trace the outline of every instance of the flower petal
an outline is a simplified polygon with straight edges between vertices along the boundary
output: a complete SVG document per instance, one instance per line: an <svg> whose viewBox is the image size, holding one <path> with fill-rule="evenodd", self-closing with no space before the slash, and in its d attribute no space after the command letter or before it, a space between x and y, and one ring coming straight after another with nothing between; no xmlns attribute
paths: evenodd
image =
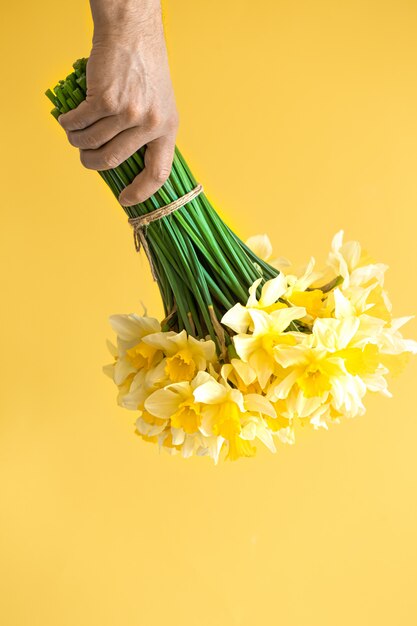
<svg viewBox="0 0 417 626"><path fill-rule="evenodd" d="M212 379L208 381L199 386L194 390L193 394L196 402L200 402L206 404L216 404L222 401L227 397L228 391L226 387L211 378Z"/></svg>
<svg viewBox="0 0 417 626"><path fill-rule="evenodd" d="M263 307L267 307L277 302L279 298L283 296L287 288L287 283L286 278L282 272L279 275L272 279L268 281L263 285L260 303Z"/></svg>
<svg viewBox="0 0 417 626"><path fill-rule="evenodd" d="M237 333L245 333L247 330L251 320L248 310L239 303L238 303L227 311L222 318L221 321L222 324L230 328Z"/></svg>
<svg viewBox="0 0 417 626"><path fill-rule="evenodd" d="M248 394L244 396L244 405L246 410L249 411L263 414L273 418L277 417L276 416L276 412L273 406L269 400L265 397L259 394Z"/></svg>
<svg viewBox="0 0 417 626"><path fill-rule="evenodd" d="M253 236L246 240L246 244L259 258L265 261L269 260L272 254L272 245L269 239L269 237L265 234Z"/></svg>
<svg viewBox="0 0 417 626"><path fill-rule="evenodd" d="M146 399L144 404L146 411L155 416L162 419L169 419L178 409L179 405L182 401L181 395L170 389L159 389L154 392Z"/></svg>

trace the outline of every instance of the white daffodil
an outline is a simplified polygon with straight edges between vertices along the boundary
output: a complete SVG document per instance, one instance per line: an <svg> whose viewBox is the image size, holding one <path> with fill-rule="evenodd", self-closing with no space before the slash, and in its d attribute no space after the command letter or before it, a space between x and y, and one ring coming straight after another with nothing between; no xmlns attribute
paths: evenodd
<svg viewBox="0 0 417 626"><path fill-rule="evenodd" d="M262 281L262 278L256 280L249 289L249 296L245 307L238 303L228 311L226 313L221 320L221 323L227 326L237 333L245 333L249 330L253 331L253 321L251 315L251 310L263 310L267 313L284 308L288 308L287 304L278 301L286 291L287 287L286 277L281 272L277 277L265 282L262 288L259 300L256 294L258 288Z"/></svg>
<svg viewBox="0 0 417 626"><path fill-rule="evenodd" d="M304 316L306 321L313 319L324 309L325 296L320 289L306 291L310 284L316 280L322 273L313 272L315 261L312 257L300 278L294 275L285 275L282 271L274 278L267 281L263 284L259 298L257 296L258 288L262 282L262 278L256 280L249 289L249 296L245 306L238 303L231 308L223 317L221 322L237 333L245 333L253 330L253 324L251 316L251 310L261 310L268 313L291 306L305 307L306 311Z"/></svg>
<svg viewBox="0 0 417 626"><path fill-rule="evenodd" d="M256 373L260 386L264 390L272 374L277 370L274 351L277 346L295 344L297 340L293 332L284 332L293 320L302 318L305 314L305 309L301 307L292 307L276 310L269 314L259 310L249 310L253 325L253 334L239 334L233 337L233 341L237 354L243 361L248 363Z"/></svg>
<svg viewBox="0 0 417 626"><path fill-rule="evenodd" d="M113 315L109 318L111 326L117 334L117 353L115 354L114 345L112 350L116 360L112 371L114 382L118 385L122 385L127 378L142 369L149 369L157 364L162 359L163 353L143 342L144 337L160 332L161 328L159 323L155 318L141 317L134 314L129 315Z"/></svg>
<svg viewBox="0 0 417 626"><path fill-rule="evenodd" d="M215 344L212 340L198 340L191 336L188 336L185 330L179 333L171 332L162 332L150 335L144 338L145 343L155 349L162 351L166 356L165 371L172 382L188 381L192 380L198 371L206 369L209 363L213 363L217 360Z"/></svg>
<svg viewBox="0 0 417 626"><path fill-rule="evenodd" d="M249 427L244 431L246 436L242 438L242 428L265 415L273 418L276 414L272 405L266 398L259 394L243 394L237 389L232 388L225 380L226 373L223 373L223 377L221 382L212 379L197 387L194 392L195 401L201 403L202 422L200 429L201 433L206 436L220 436L227 442L229 458L235 459L241 456L253 456L255 449L248 439L257 431L260 435L259 440L270 443L260 424L258 428Z"/></svg>
<svg viewBox="0 0 417 626"><path fill-rule="evenodd" d="M246 245L261 259L267 262L271 259L273 249L269 237L265 234L260 235L256 235L251 237L246 240Z"/></svg>
<svg viewBox="0 0 417 626"><path fill-rule="evenodd" d="M374 279L382 286L384 282L384 274L388 267L387 265L380 263L373 263L372 259L367 253L363 251L359 242L355 241L350 241L343 243L344 230L339 230L333 238L330 252L327 259L327 265L332 268L336 275L340 275L344 278L341 287L343 290L353 286L364 286L370 281Z"/></svg>
<svg viewBox="0 0 417 626"><path fill-rule="evenodd" d="M364 410L362 399L366 392L366 385L357 372L362 370L369 376L377 372L379 361L374 359L369 365L361 349L349 348L349 343L354 336L358 325L357 317L343 320L321 319L316 320L312 335L306 337L305 343L294 346L279 347L275 349L275 358L280 365L289 370L288 376L283 380L271 386L270 398L286 398L295 384L301 389L307 398L331 395L335 409L349 417L362 414ZM349 367L355 372L350 374Z"/></svg>
<svg viewBox="0 0 417 626"><path fill-rule="evenodd" d="M313 429L317 430L323 428L328 430L329 426L333 424L339 424L340 422L341 414L337 412L330 402L326 402L316 411L309 417L309 422L313 427Z"/></svg>
<svg viewBox="0 0 417 626"><path fill-rule="evenodd" d="M364 346L356 345L357 332L360 327L360 319L356 317L349 317L342 319L317 319L314 325L312 334L306 337L303 342L295 346L276 347L275 354L276 361L289 372L287 377L271 385L268 393L271 400L287 398L295 384L307 398L331 395L333 404L336 410L352 417L364 412L362 399L367 389L388 395L386 384L382 377L386 370L381 364L377 345L369 343Z"/></svg>
<svg viewBox="0 0 417 626"><path fill-rule="evenodd" d="M145 410L145 401L148 396L156 390L170 382L165 373L165 360L161 360L159 364L150 370L140 370L135 376L132 381L128 392L121 397L119 404L125 408L131 410Z"/></svg>
<svg viewBox="0 0 417 626"><path fill-rule="evenodd" d="M332 404L337 411L349 419L365 413L365 408L362 401L367 389L363 380L358 376L354 376L347 374L348 375L333 378L331 390L332 400Z"/></svg>
<svg viewBox="0 0 417 626"><path fill-rule="evenodd" d="M273 249L269 237L265 234L250 237L246 242L246 245L261 259L280 271L282 271L291 265L290 261L284 257L272 258Z"/></svg>
<svg viewBox="0 0 417 626"><path fill-rule="evenodd" d="M288 287L285 295L286 299L291 299L294 292L303 292L308 288L310 288L312 284L324 278L323 271L314 271L316 261L314 257L311 257L305 267L304 267L295 274L287 273L287 279Z"/></svg>
<svg viewBox="0 0 417 626"><path fill-rule="evenodd" d="M410 339L405 339L399 330L402 326L415 317L414 315L410 316L406 316L398 318L393 318L389 326L384 326L378 338L378 345L381 352L388 354L399 354L403 352L409 352L413 354L417 354L417 341Z"/></svg>
<svg viewBox="0 0 417 626"><path fill-rule="evenodd" d="M272 452L277 452L271 431L263 418L252 416L247 418L242 428L240 436L243 440L252 441L258 439Z"/></svg>
<svg viewBox="0 0 417 626"><path fill-rule="evenodd" d="M257 379L256 371L247 363L238 358L233 358L230 363L227 363L222 366L222 376L227 381L244 393L260 393L261 389Z"/></svg>
<svg viewBox="0 0 417 626"><path fill-rule="evenodd" d="M197 432L201 425L201 404L195 400L194 393L199 386L213 379L206 371L200 371L194 379L190 382L186 381L169 384L163 388L155 391L148 396L144 404L146 411L153 415L162 419L169 420L173 429L182 430L184 434L191 434Z"/></svg>
<svg viewBox="0 0 417 626"><path fill-rule="evenodd" d="M297 422L303 424L307 421L313 425L313 420L318 420L320 416L325 412L325 408L328 395L307 398L301 390L295 386L293 386L285 399L277 399L273 404L278 416L274 421L267 418L267 423L273 434L279 438L282 443L295 444L295 426ZM273 386L267 394L271 399L275 396Z"/></svg>

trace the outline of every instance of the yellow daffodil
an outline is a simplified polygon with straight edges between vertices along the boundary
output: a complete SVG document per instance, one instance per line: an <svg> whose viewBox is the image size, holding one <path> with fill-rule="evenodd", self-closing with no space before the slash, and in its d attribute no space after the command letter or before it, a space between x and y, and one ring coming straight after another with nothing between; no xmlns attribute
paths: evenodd
<svg viewBox="0 0 417 626"><path fill-rule="evenodd" d="M191 382L185 381L177 383L168 384L163 388L155 391L145 400L145 409L151 414L163 419L170 419L172 428L176 430L181 430L185 433L190 434L198 432L201 422L201 407L200 403L196 401L193 395L198 386L213 378L207 372L201 371L197 375Z"/></svg>
<svg viewBox="0 0 417 626"><path fill-rule="evenodd" d="M261 420L263 414L273 418L275 414L273 406L266 398L258 394L248 394L244 395L237 389L231 387L226 381L226 372L222 372L221 382L211 379L194 389L194 399L201 404L202 423L200 429L204 435L222 437L228 448L228 457L233 460L241 456L253 456L255 449L251 442L256 436L269 447L273 446L273 442L269 438L261 421L256 428L247 426L257 420Z"/></svg>
<svg viewBox="0 0 417 626"><path fill-rule="evenodd" d="M114 361L103 369L118 386L117 402L123 407L140 412L135 425L137 434L172 454L209 456L217 463L223 448L230 459L255 455L257 439L274 452L276 440L293 445L298 426L316 430L365 413L364 398L367 391L380 393L391 398L386 375L400 372L412 354L417 354L417 342L403 337L401 327L413 317L392 318L392 303L383 287L386 265L374 262L355 241L343 243L343 230L334 236L324 272L316 271L313 256L300 272L293 272L286 260L280 259L287 272L264 282L260 277L250 286L246 305L237 303L222 316L227 350L217 357L215 343L210 339L194 338L185 332L162 331L158 320L133 314L111 316L111 323L117 334L117 345L108 344ZM271 261L272 247L266 235L250 239L247 244L263 259ZM290 323L296 320L304 322L295 329Z"/></svg>
<svg viewBox="0 0 417 626"><path fill-rule="evenodd" d="M149 369L155 365L162 359L163 355L161 351L151 348L143 342L144 337L160 332L161 328L159 323L156 319L143 316L141 317L134 314L128 315L112 315L110 318L110 323L113 329L117 334L117 353L114 355L116 360L114 365L113 372L114 381L117 385L121 385L130 374L138 372L141 368Z"/></svg>
<svg viewBox="0 0 417 626"><path fill-rule="evenodd" d="M121 397L120 403L124 408L132 410L144 410L146 398L152 393L170 382L165 373L165 361L161 360L155 367L148 371L143 369L138 372L134 377L130 385L128 392Z"/></svg>
<svg viewBox="0 0 417 626"><path fill-rule="evenodd" d="M288 297L288 301L294 306L303 306L306 310L307 317L301 321L311 322L318 317L324 317L328 315L328 309L327 298L321 289L313 289L315 290L301 291L294 290Z"/></svg>
<svg viewBox="0 0 417 626"><path fill-rule="evenodd" d="M152 438L159 435L164 432L168 424L167 420L160 419L151 414L146 411L142 411L140 416L136 421L136 428L138 433L149 438Z"/></svg>
<svg viewBox="0 0 417 626"><path fill-rule="evenodd" d="M162 332L154 334L144 338L144 342L150 346L163 352L167 358L165 364L165 371L171 382L191 381L199 370L205 370L208 364L216 362L216 351L214 342L211 340L198 340L191 336L188 336L185 330L179 333L171 332Z"/></svg>
<svg viewBox="0 0 417 626"><path fill-rule="evenodd" d="M417 341L410 339L405 339L402 335L399 329L406 323L415 317L413 315L399 318L393 318L389 325L384 326L378 338L378 346L380 353L381 364L386 367L391 374L395 376L402 372L405 366L408 362L412 354L417 354Z"/></svg>
<svg viewBox="0 0 417 626"><path fill-rule="evenodd" d="M246 244L259 258L265 261L270 261L272 254L272 245L269 238L266 234L252 236L248 240L247 238Z"/></svg>
<svg viewBox="0 0 417 626"><path fill-rule="evenodd" d="M256 371L247 363L238 358L234 358L222 367L223 376L235 387L244 393L261 393L262 390L257 379Z"/></svg>
<svg viewBox="0 0 417 626"><path fill-rule="evenodd" d="M274 421L267 418L268 424L278 438L284 443L295 444L295 427L298 423L303 426L307 423L311 424L314 428L323 427L327 428L327 423L323 421L323 417L328 411L327 395L323 396L306 397L302 390L295 385L285 399L279 399L273 404L278 416Z"/></svg>
<svg viewBox="0 0 417 626"><path fill-rule="evenodd" d="M340 320L332 319L317 319L314 325L312 334L296 346L279 347L275 351L275 359L290 372L285 379L272 386L269 392L271 399L286 398L294 385L301 389L306 397L323 396L331 395L335 409L349 417L362 414L364 410L362 400L367 388L365 383L359 375L350 373L346 365L349 355L348 348L355 348L354 342L350 345L359 326L359 319L354 317ZM366 370L362 373L372 377L372 373L380 375L374 371L370 373L370 365L367 361L362 367ZM365 363L365 360L360 361L357 355L349 354L357 367L360 362Z"/></svg>
<svg viewBox="0 0 417 626"><path fill-rule="evenodd" d="M280 271L282 271L291 265L290 261L284 257L272 258L273 247L267 234L263 234L261 235L256 235L251 237L246 241L246 245L261 259Z"/></svg>
<svg viewBox="0 0 417 626"><path fill-rule="evenodd" d="M248 329L253 331L253 320L251 314L251 310L262 310L267 313L284 308L289 308L287 304L278 301L281 296L286 292L287 285L285 276L281 273L277 277L266 282L262 286L260 298L257 298L257 290L262 281L262 278L256 280L249 289L249 296L245 307L238 303L227 312L220 321L237 333L245 333Z"/></svg>
<svg viewBox="0 0 417 626"><path fill-rule="evenodd" d="M274 278L264 283L258 300L257 292L262 280L261 278L256 280L249 289L249 296L245 306L238 303L231 308L222 318L222 323L238 333L245 333L253 330L253 322L251 316L251 310L261 310L267 313L271 313L276 310L286 308L290 305L306 308L303 319L307 322L320 315L324 315L326 310L325 297L320 289L305 291L311 283L322 274L313 271L315 261L312 257L300 278L294 275L285 275L282 271Z"/></svg>
<svg viewBox="0 0 417 626"><path fill-rule="evenodd" d="M207 448L207 452L220 450L221 445L213 446L213 440L209 445L204 440L199 430L201 423L201 405L195 399L193 393L197 387L213 378L206 372L200 371L191 382L186 381L168 384L163 388L152 392L145 401L145 413L163 426L163 436L160 441L161 445L175 448L180 446L182 455L187 457L192 455L202 448ZM141 422L139 417L137 426L141 433L149 434ZM170 436L167 440L167 432Z"/></svg>
<svg viewBox="0 0 417 626"><path fill-rule="evenodd" d="M344 231L340 230L333 238L331 246L331 251L328 256L327 265L332 268L336 275L341 275L343 279L342 289L346 289L351 286L366 286L371 280L375 280L382 286L384 282L384 274L388 266L381 263L374 263L372 258L363 250L358 241L353 241L343 242Z"/></svg>
<svg viewBox="0 0 417 626"><path fill-rule="evenodd" d="M288 287L283 297L293 306L303 306L306 310L306 315L302 321L309 323L314 322L315 318L320 317L326 317L329 313L329 304L327 300L328 296L319 288L313 288L312 285L319 280L324 286L323 273L314 271L315 261L314 257L312 257L299 278L295 275L287 275L287 281Z"/></svg>
<svg viewBox="0 0 417 626"><path fill-rule="evenodd" d="M280 309L268 314L263 311L251 309L250 314L253 324L253 334L239 334L233 337L234 346L239 357L250 365L256 373L260 385L263 390L277 368L277 364L274 355L274 349L280 345L291 345L296 343L296 339L291 332L285 332L292 320L299 319L305 315L305 309L301 307L291 307Z"/></svg>

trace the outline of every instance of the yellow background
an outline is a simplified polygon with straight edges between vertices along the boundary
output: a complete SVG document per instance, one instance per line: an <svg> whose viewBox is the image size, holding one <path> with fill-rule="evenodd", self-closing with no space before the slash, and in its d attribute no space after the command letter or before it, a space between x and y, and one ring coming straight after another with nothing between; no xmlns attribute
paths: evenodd
<svg viewBox="0 0 417 626"><path fill-rule="evenodd" d="M415 625L417 618L415 587L417 547L416 361L390 385L395 397L369 396L367 414L324 433L301 432L296 447L281 447L276 455L261 451L256 459L213 466L209 460L172 458L134 436L134 415L115 406L115 388L100 369L109 359L104 339L112 336L107 317L114 312L141 311L141 300L156 317L163 311L145 259L136 255L126 217L98 176L80 167L78 156L52 118L43 91L67 74L73 59L89 53L91 27L86 0L9 3L1 12L1 254L0 589L1 626L215 626L322 626ZM416 265L417 255L417 4L412 0L309 1L173 0L164 4L169 53L181 120L178 142L210 198L242 236L269 232L276 252L302 264L313 254L322 262L335 232L343 227L347 239L357 239L379 260L391 265L385 281L397 316L417 313ZM416 319L404 328L405 335L416 338Z"/></svg>

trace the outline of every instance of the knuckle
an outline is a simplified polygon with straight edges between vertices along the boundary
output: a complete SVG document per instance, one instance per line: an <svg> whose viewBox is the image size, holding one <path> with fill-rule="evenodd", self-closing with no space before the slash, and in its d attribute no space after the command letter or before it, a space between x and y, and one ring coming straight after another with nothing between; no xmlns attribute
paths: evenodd
<svg viewBox="0 0 417 626"><path fill-rule="evenodd" d="M83 145L86 149L97 149L100 145L100 143L95 135L87 134L83 137L82 141Z"/></svg>
<svg viewBox="0 0 417 626"><path fill-rule="evenodd" d="M68 134L68 138L71 144L76 147L83 149L94 149L99 148L100 144L95 136L85 132L81 133L76 131Z"/></svg>
<svg viewBox="0 0 417 626"><path fill-rule="evenodd" d="M83 120L78 120L73 123L73 126L74 130L79 130L77 131L84 130L88 123L85 119L81 119Z"/></svg>
<svg viewBox="0 0 417 626"><path fill-rule="evenodd" d="M155 108L153 108L148 112L147 119L147 124L151 130L153 130L157 129L162 126L163 122L163 117L159 110Z"/></svg>
<svg viewBox="0 0 417 626"><path fill-rule="evenodd" d="M103 92L99 100L100 109L109 114L116 113L118 112L118 100L114 92L110 90Z"/></svg>
<svg viewBox="0 0 417 626"><path fill-rule="evenodd" d="M129 122L134 122L139 121L140 117L140 109L139 105L135 102L132 102L127 105L125 112L126 117Z"/></svg>
<svg viewBox="0 0 417 626"><path fill-rule="evenodd" d="M74 119L66 122L66 126L64 127L67 131L67 133L79 131L84 129L86 124L84 119Z"/></svg>

